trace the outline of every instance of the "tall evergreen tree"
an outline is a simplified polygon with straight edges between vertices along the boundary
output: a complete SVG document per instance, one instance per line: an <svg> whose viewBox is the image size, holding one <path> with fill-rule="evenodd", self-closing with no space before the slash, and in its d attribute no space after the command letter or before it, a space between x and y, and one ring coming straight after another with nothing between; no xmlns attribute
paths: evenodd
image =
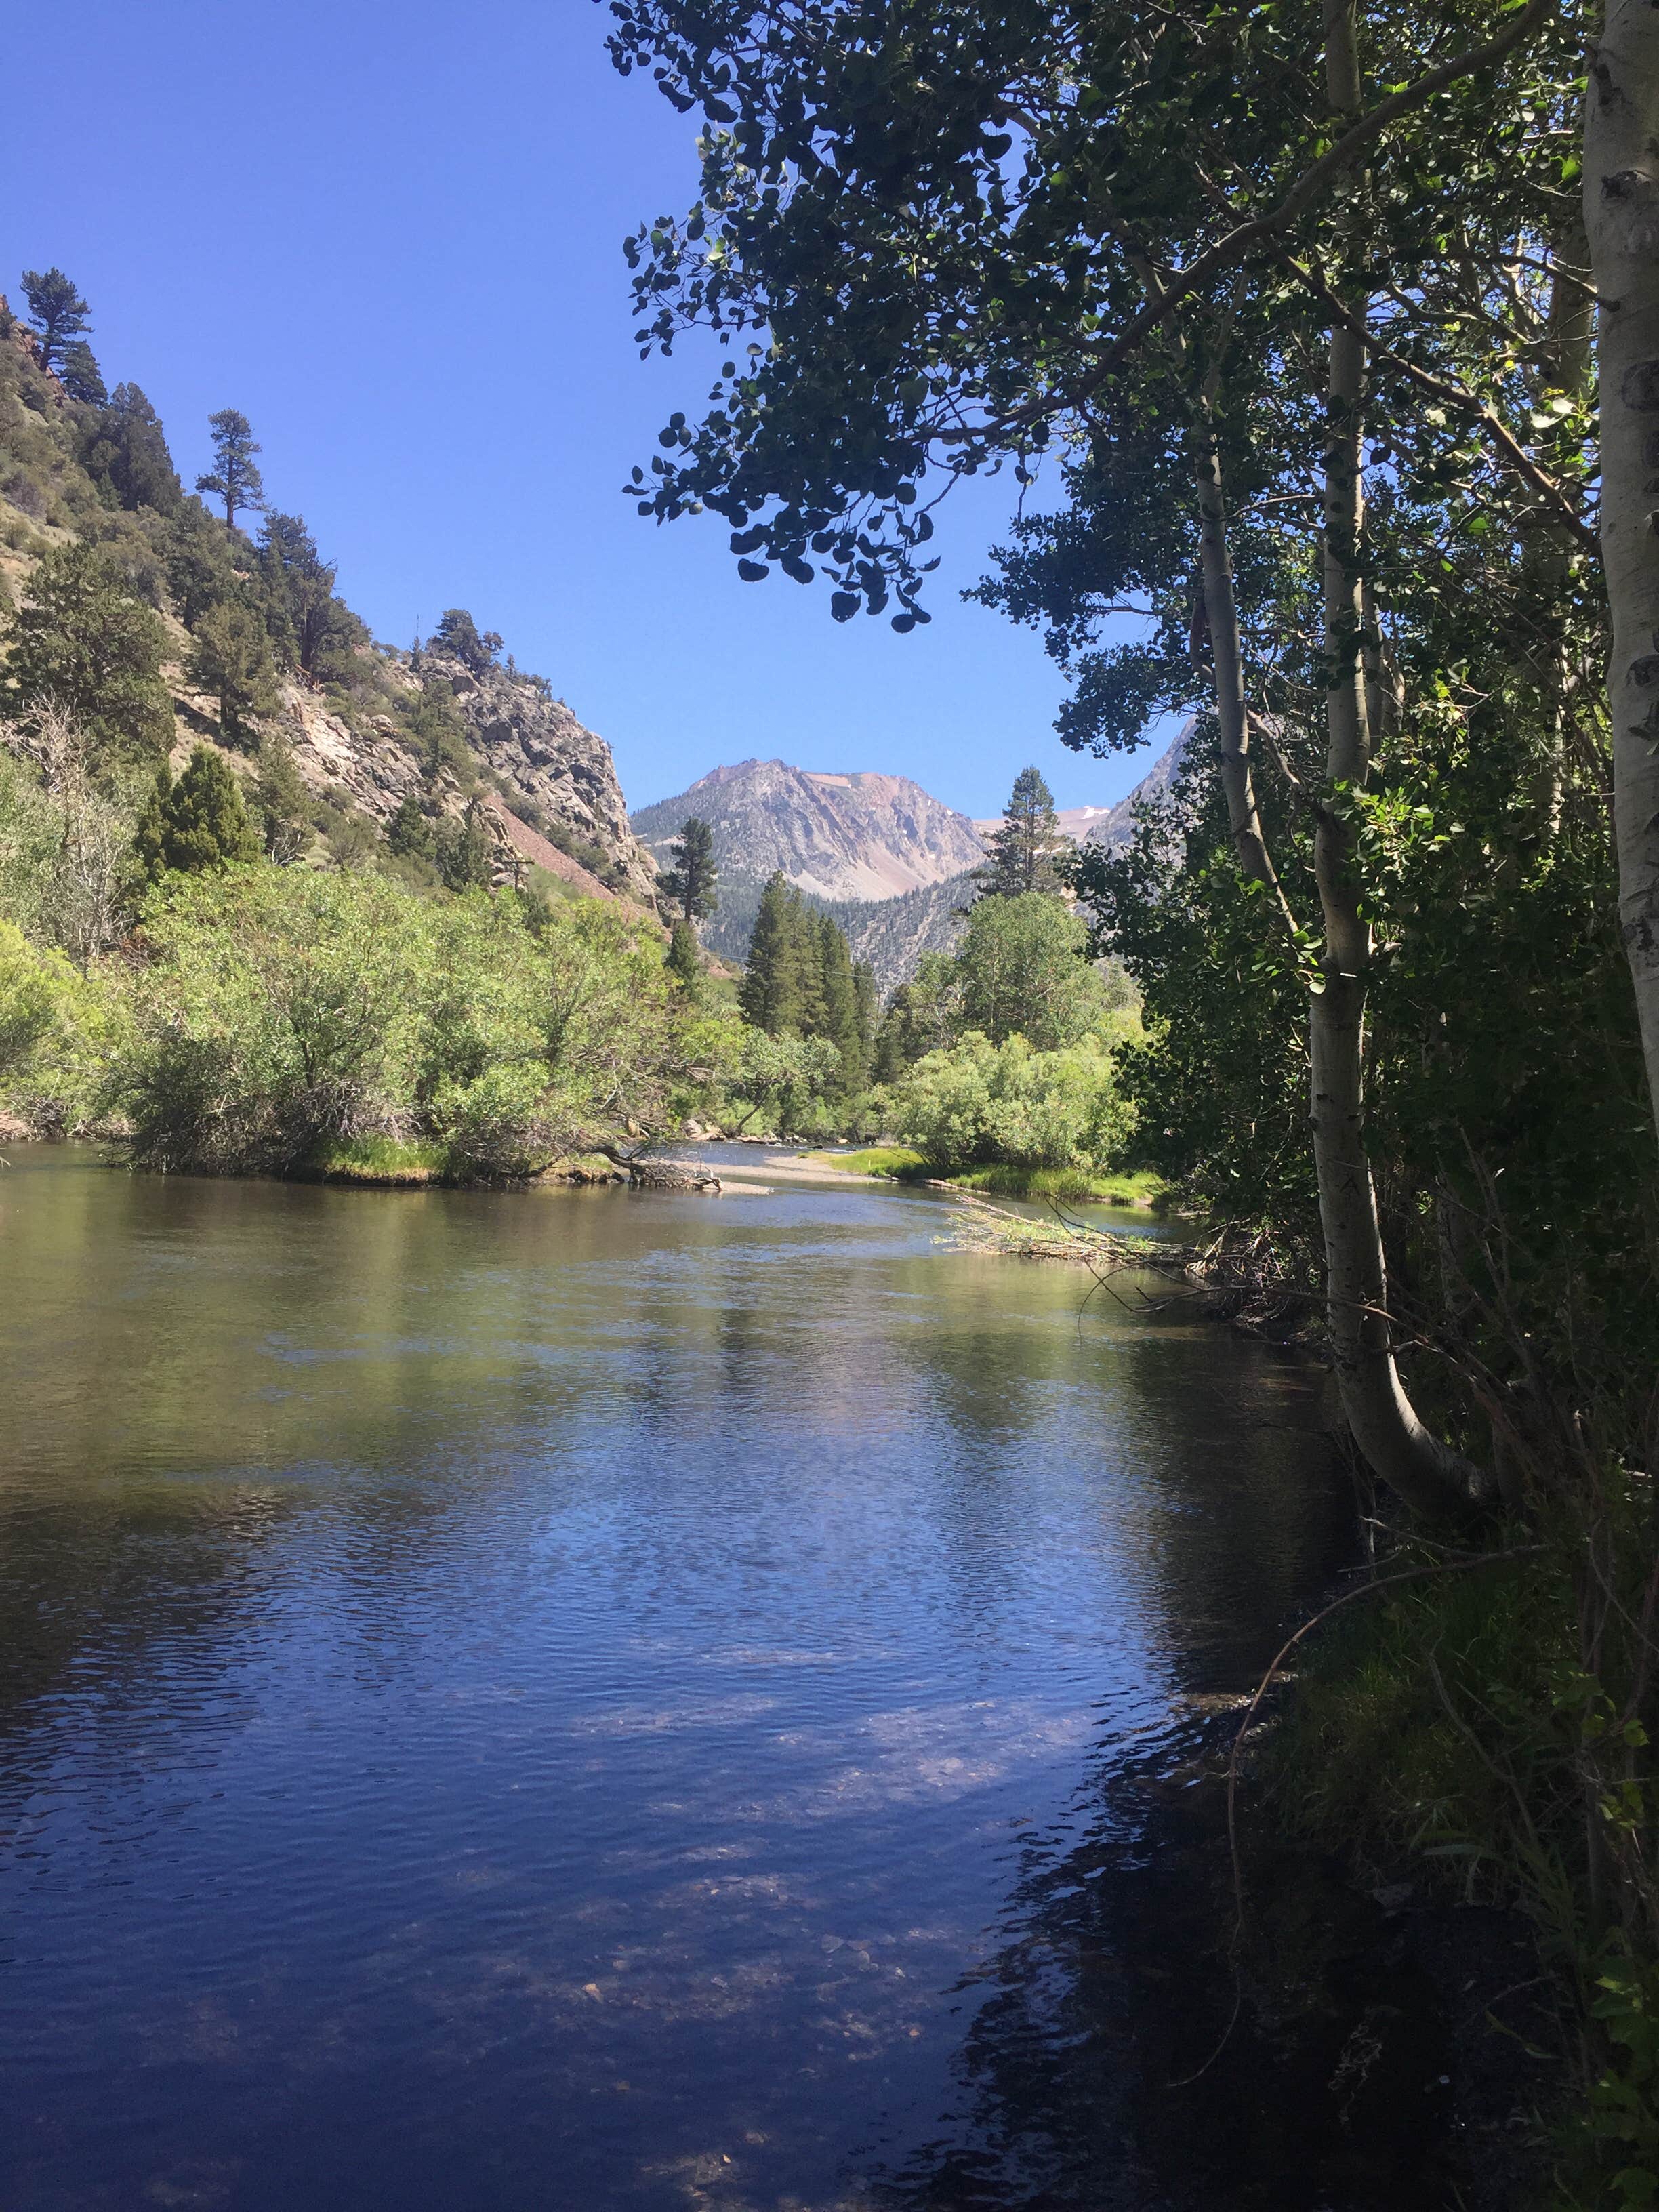
<svg viewBox="0 0 1659 2212"><path fill-rule="evenodd" d="M234 529L238 513L261 510L264 504L261 473L253 458L263 448L253 438L249 419L238 410L223 409L209 416L216 463L212 471L198 476L195 489L223 500L227 526Z"/></svg>
<svg viewBox="0 0 1659 2212"><path fill-rule="evenodd" d="M799 1006L793 948L794 928L790 889L781 871L775 871L765 884L751 934L744 976L739 990L739 1003L747 1021L775 1037L796 1025Z"/></svg>
<svg viewBox="0 0 1659 2212"><path fill-rule="evenodd" d="M988 837L989 857L986 865L974 872L980 896L1017 896L1033 891L1058 894L1065 889L1054 863L1070 844L1059 829L1052 794L1038 768L1030 765L1018 775L1000 828Z"/></svg>
<svg viewBox="0 0 1659 2212"><path fill-rule="evenodd" d="M455 655L476 675L482 675L496 662L504 641L500 634L490 631L480 632L471 614L463 608L446 609L428 643L433 648Z"/></svg>
<svg viewBox="0 0 1659 2212"><path fill-rule="evenodd" d="M96 359L85 339L76 339L65 348L58 376L68 396L79 403L101 407L107 402L109 395Z"/></svg>
<svg viewBox="0 0 1659 2212"><path fill-rule="evenodd" d="M225 741L250 751L258 745L258 720L275 712L277 702L268 631L259 616L244 603L228 600L208 610L198 624L187 668L192 683L216 697Z"/></svg>
<svg viewBox="0 0 1659 2212"><path fill-rule="evenodd" d="M0 690L0 713L28 722L44 705L56 706L85 731L102 763L113 757L153 760L171 743L173 724L171 707L159 672L166 638L157 615L130 592L118 562L107 549L77 542L52 549L42 556L27 580L24 599L0 641L7 649Z"/></svg>
<svg viewBox="0 0 1659 2212"><path fill-rule="evenodd" d="M21 279L28 306L28 319L34 332L40 367L54 374L61 370L70 346L90 328L90 308L70 278L55 265L44 272L25 270Z"/></svg>
<svg viewBox="0 0 1659 2212"><path fill-rule="evenodd" d="M446 887L458 894L471 889L489 889L493 847L483 821L481 805L476 797L469 802L459 821L451 818L439 826L436 842L436 862Z"/></svg>
<svg viewBox="0 0 1659 2212"><path fill-rule="evenodd" d="M678 908L688 926L714 914L719 905L716 893L717 871L713 854L713 834L709 823L695 815L684 822L678 839L671 848L674 866L662 877L662 895Z"/></svg>
<svg viewBox="0 0 1659 2212"><path fill-rule="evenodd" d="M284 659L308 676L313 675L329 648L354 643L362 626L334 593L337 565L324 562L302 517L270 511L266 514L260 541L260 564L264 580L273 638Z"/></svg>
<svg viewBox="0 0 1659 2212"><path fill-rule="evenodd" d="M260 744L255 796L263 823L266 852L280 865L289 865L299 857L311 840L311 797L300 775L291 748L279 734L268 734Z"/></svg>
<svg viewBox="0 0 1659 2212"><path fill-rule="evenodd" d="M690 921L680 916L674 921L665 963L670 973L687 993L696 992L702 981L702 967L696 933Z"/></svg>
<svg viewBox="0 0 1659 2212"><path fill-rule="evenodd" d="M239 781L219 755L204 746L198 746L176 784L165 762L136 829L135 845L147 874L155 881L169 871L192 872L258 860L261 843L245 805Z"/></svg>
<svg viewBox="0 0 1659 2212"><path fill-rule="evenodd" d="M135 384L121 383L80 440L82 465L119 507L132 511L146 507L171 516L179 508L183 493L159 418L144 393Z"/></svg>
<svg viewBox="0 0 1659 2212"><path fill-rule="evenodd" d="M865 1089L867 1081L868 1066L860 1016L858 991L846 938L832 917L826 914L817 916L815 931L820 975L821 1010L817 1032L836 1046L842 1060L842 1095L851 1096Z"/></svg>

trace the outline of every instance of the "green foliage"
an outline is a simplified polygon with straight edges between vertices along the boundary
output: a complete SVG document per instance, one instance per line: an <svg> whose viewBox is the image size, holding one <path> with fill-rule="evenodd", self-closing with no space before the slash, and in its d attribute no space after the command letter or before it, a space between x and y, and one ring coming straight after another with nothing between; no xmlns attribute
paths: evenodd
<svg viewBox="0 0 1659 2212"><path fill-rule="evenodd" d="M719 903L715 890L717 874L713 851L713 833L710 825L699 817L688 817L671 850L674 866L661 878L661 893L672 907L677 907L686 923L690 926L715 913Z"/></svg>
<svg viewBox="0 0 1659 2212"><path fill-rule="evenodd" d="M961 1028L961 975L957 958L943 953L927 953L919 961L915 976L894 993L877 1036L872 1073L878 1083L890 1084L911 1064L929 1053L947 1048Z"/></svg>
<svg viewBox="0 0 1659 2212"><path fill-rule="evenodd" d="M1059 895L1066 888L1066 863L1073 849L1058 826L1052 794L1038 768L1030 765L1018 775L1000 825L988 838L989 857L986 865L973 872L981 896L1018 896L1035 892Z"/></svg>
<svg viewBox="0 0 1659 2212"><path fill-rule="evenodd" d="M713 1109L721 1126L736 1133L757 1122L763 1133L785 1137L833 1133L837 1118L825 1101L841 1081L841 1056L829 1039L786 1032L775 1036L745 1022L728 1027L716 1064L720 1079Z"/></svg>
<svg viewBox="0 0 1659 2212"><path fill-rule="evenodd" d="M56 1133L74 1127L94 1109L100 1092L106 1061L117 1048L120 1027L118 1012L101 979L83 976L60 951L35 945L10 921L0 921L0 1102L25 1115L36 1127Z"/></svg>
<svg viewBox="0 0 1659 2212"><path fill-rule="evenodd" d="M118 383L111 397L80 434L79 456L82 467L114 505L130 512L149 507L163 516L177 514L184 496L159 418L144 393L134 383Z"/></svg>
<svg viewBox="0 0 1659 2212"><path fill-rule="evenodd" d="M109 394L94 356L84 338L72 341L64 349L59 376L69 398L81 404L101 408L108 401Z"/></svg>
<svg viewBox="0 0 1659 2212"><path fill-rule="evenodd" d="M271 511L266 514L260 541L259 566L272 641L285 663L319 682L343 673L354 652L368 639L365 627L335 595L336 565L324 562L302 519Z"/></svg>
<svg viewBox="0 0 1659 2212"><path fill-rule="evenodd" d="M432 858L435 851L435 828L413 793L405 794L386 826L386 842L392 854L399 857Z"/></svg>
<svg viewBox="0 0 1659 2212"><path fill-rule="evenodd" d="M460 817L446 817L438 825L434 840L434 857L440 874L447 889L458 892L472 888L488 889L491 878L495 847L486 828L481 803L474 798Z"/></svg>
<svg viewBox="0 0 1659 2212"><path fill-rule="evenodd" d="M176 784L164 763L137 825L134 842L146 874L155 882L169 872L194 873L252 861L259 856L262 843L248 815L238 778L217 753L198 744Z"/></svg>
<svg viewBox="0 0 1659 2212"><path fill-rule="evenodd" d="M46 552L27 580L22 602L2 635L7 654L0 694L0 710L34 727L46 707L54 706L78 723L106 763L155 759L170 744L173 717L159 676L165 637L157 617L127 589L118 557L103 548L73 543Z"/></svg>
<svg viewBox="0 0 1659 2212"><path fill-rule="evenodd" d="M1058 900L1038 890L981 900L970 912L956 963L961 990L961 1020L965 1029L981 1030L997 1045L1019 1033L1040 1051L1055 1051L1097 1027L1108 1008L1105 985L1088 960L1089 933L1085 924Z"/></svg>
<svg viewBox="0 0 1659 2212"><path fill-rule="evenodd" d="M936 1174L998 1162L1030 1168L1107 1168L1121 1154L1134 1130L1134 1114L1119 1092L1111 1046L1091 1035L1060 1050L1041 1052L1018 1034L999 1044L972 1030L952 1047L918 1060L885 1095L884 1121L895 1136L920 1152Z"/></svg>
<svg viewBox="0 0 1659 2212"><path fill-rule="evenodd" d="M254 458L263 448L253 438L250 422L240 410L224 408L209 416L215 453L215 469L197 477L195 489L223 501L227 529L234 529L238 513L260 510L264 504L262 477Z"/></svg>
<svg viewBox="0 0 1659 2212"><path fill-rule="evenodd" d="M695 992L702 983L702 966L695 932L688 921L681 917L674 921L665 959L666 969L684 989Z"/></svg>
<svg viewBox="0 0 1659 2212"><path fill-rule="evenodd" d="M289 745L280 734L269 733L260 742L253 795L263 826L264 848L270 857L283 866L293 863L304 852L311 839L311 795L300 774Z"/></svg>
<svg viewBox="0 0 1659 2212"><path fill-rule="evenodd" d="M475 675L482 675L495 663L504 641L495 632L480 633L471 615L465 609L453 608L445 611L429 642L434 648L459 659Z"/></svg>
<svg viewBox="0 0 1659 2212"><path fill-rule="evenodd" d="M708 1037L687 1028L654 944L637 940L616 908L584 900L550 911L506 895L423 901L374 872L330 873L258 866L167 879L144 916L149 965L125 974L133 1035L112 1076L111 1094L132 1118L134 1157L143 1165L234 1172L340 1169L364 1139L434 1147L447 1176L518 1176L618 1129L625 1118L654 1129L671 1127L690 1086L706 1079Z"/></svg>
<svg viewBox="0 0 1659 2212"><path fill-rule="evenodd" d="M217 698L224 741L246 751L258 749L259 720L274 713L277 704L274 666L265 624L256 612L246 605L231 599L206 610L197 626L187 671L191 683Z"/></svg>
<svg viewBox="0 0 1659 2212"><path fill-rule="evenodd" d="M24 270L21 283L28 307L28 321L35 335L40 367L49 371L61 371L74 345L90 327L90 308L70 278L55 265L44 272Z"/></svg>

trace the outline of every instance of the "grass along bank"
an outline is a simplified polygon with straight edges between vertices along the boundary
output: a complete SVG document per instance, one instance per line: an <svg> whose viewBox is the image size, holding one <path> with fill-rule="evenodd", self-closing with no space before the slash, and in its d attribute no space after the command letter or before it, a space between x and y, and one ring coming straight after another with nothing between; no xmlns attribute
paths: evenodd
<svg viewBox="0 0 1659 2212"><path fill-rule="evenodd" d="M1075 1167L1048 1167L1000 1163L942 1170L909 1146L875 1146L848 1152L819 1152L805 1155L807 1161L845 1173L879 1176L903 1182L927 1182L1008 1197L1132 1206L1155 1207L1167 1196L1168 1187L1163 1178L1147 1170L1118 1172Z"/></svg>

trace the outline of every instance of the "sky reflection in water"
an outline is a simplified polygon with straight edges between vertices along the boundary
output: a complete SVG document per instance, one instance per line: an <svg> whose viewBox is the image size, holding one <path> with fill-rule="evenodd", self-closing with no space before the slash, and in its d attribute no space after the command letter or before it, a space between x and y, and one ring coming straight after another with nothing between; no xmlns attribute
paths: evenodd
<svg viewBox="0 0 1659 2212"><path fill-rule="evenodd" d="M12 2212L152 2204L239 2208L825 2208L927 2196L943 2162L977 2160L975 2203L1036 2203L1067 2124L1097 2158L1089 2203L1150 2203L1109 2099L1065 2120L997 2105L983 2057L993 1985L1042 1966L1033 1880L1134 1840L1111 1804L1115 1775L1167 1772L1193 1747L1182 1696L1237 1687L1336 1555L1346 1524L1302 1372L1224 1332L1134 1319L1066 1272L945 1251L945 1211L918 1196L854 1189L716 1200L638 1193L384 1194L127 1178L71 1152L19 1152L0 1188L8 1325L0 1345L0 2201Z"/></svg>

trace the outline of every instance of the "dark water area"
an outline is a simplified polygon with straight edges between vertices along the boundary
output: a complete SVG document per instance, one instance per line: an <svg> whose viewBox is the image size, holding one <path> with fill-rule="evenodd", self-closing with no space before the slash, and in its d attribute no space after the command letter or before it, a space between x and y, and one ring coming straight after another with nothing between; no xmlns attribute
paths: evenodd
<svg viewBox="0 0 1659 2212"><path fill-rule="evenodd" d="M949 1206L910 1192L789 1188L720 1198L614 1190L390 1193L125 1176L79 1148L15 1149L0 1190L0 2203L9 2212L159 2206L407 2212L708 2206L717 2210L1367 2204L1396 2200L1252 2150L1205 2139L1203 2095L1166 2087L1204 2057L1229 1991L1214 1954L1214 1847L1182 1808L1224 1706L1350 1554L1354 1509L1318 1430L1314 1379L1284 1355L1205 1324L1137 1316L1071 1271L951 1252ZM1201 1999L1183 2001L1182 1957L1206 1965Z"/></svg>

